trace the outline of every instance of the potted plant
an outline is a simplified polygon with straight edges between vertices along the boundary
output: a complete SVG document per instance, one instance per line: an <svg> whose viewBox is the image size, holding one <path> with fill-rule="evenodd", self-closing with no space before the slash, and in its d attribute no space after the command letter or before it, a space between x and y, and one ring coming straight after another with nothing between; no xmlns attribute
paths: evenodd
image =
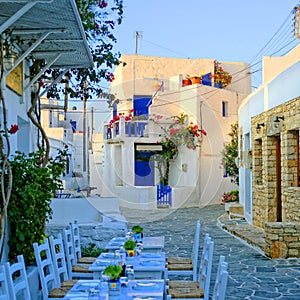
<svg viewBox="0 0 300 300"><path fill-rule="evenodd" d="M229 211L229 208L232 203L235 203L239 201L239 190L233 190L231 191L223 194L223 195L221 203L225 205L225 210L228 211Z"/></svg>
<svg viewBox="0 0 300 300"><path fill-rule="evenodd" d="M138 242L142 241L143 235L143 227L142 227L139 225L135 225L132 227L132 231L134 235L134 241Z"/></svg>
<svg viewBox="0 0 300 300"><path fill-rule="evenodd" d="M123 246L127 253L127 260L128 258L128 257L132 257L136 254L135 253L136 242L132 240L127 240L124 244Z"/></svg>
<svg viewBox="0 0 300 300"><path fill-rule="evenodd" d="M224 70L223 69L219 62L215 60L214 63L214 75L211 75L211 78L214 78L214 81L215 87L219 88L223 88L230 84L232 79L232 75L228 72Z"/></svg>
<svg viewBox="0 0 300 300"><path fill-rule="evenodd" d="M195 75L195 76L190 77L191 83L192 84L201 84L202 82L202 77L200 76Z"/></svg>
<svg viewBox="0 0 300 300"><path fill-rule="evenodd" d="M106 275L108 278L108 289L109 295L115 296L116 295L120 295L121 289L121 287L120 278L123 270L121 266L117 265L110 265L106 267L103 272L103 275Z"/></svg>
<svg viewBox="0 0 300 300"><path fill-rule="evenodd" d="M188 74L186 78L182 80L182 86L187 86L192 84L191 80Z"/></svg>

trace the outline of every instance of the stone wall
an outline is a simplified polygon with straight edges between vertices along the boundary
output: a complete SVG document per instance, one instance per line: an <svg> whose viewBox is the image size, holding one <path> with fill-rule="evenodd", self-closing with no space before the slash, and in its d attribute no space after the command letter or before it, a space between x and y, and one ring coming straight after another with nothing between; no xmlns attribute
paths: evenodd
<svg viewBox="0 0 300 300"><path fill-rule="evenodd" d="M252 128L252 194L253 224L265 229L266 237L266 241L265 254L272 258L281 258L300 257L300 212L299 208L300 190L300 177L298 179L300 166L299 140L300 120L300 98L297 98L275 107L252 118L251 124Z"/></svg>
<svg viewBox="0 0 300 300"><path fill-rule="evenodd" d="M297 135L299 135L300 121L300 97L292 100L262 113L252 118L251 124L252 128L252 196L253 222L254 225L264 228L267 222L300 222L300 216L299 203L300 195L300 188L297 173L300 157L297 157L297 148L300 148L297 144Z"/></svg>
<svg viewBox="0 0 300 300"><path fill-rule="evenodd" d="M266 235L265 240L266 244L265 249L265 253L268 257L275 258L285 258L300 257L300 224L281 222L269 222L271 223L266 223L265 230Z"/></svg>

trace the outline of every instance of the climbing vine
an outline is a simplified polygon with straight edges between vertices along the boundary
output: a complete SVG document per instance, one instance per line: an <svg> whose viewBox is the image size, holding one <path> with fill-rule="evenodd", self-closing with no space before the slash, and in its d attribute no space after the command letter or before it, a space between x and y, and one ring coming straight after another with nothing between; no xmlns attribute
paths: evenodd
<svg viewBox="0 0 300 300"><path fill-rule="evenodd" d="M189 149L194 150L199 147L202 141L203 136L207 134L205 130L192 122L188 123L188 115L183 113L178 116L172 116L168 119L172 120L172 123L166 128L160 125L159 120L163 117L159 115L155 115L150 120L159 125L163 131L164 135L161 140L156 142L162 145L162 150L160 154L154 155L154 159L157 163L160 177L160 183L168 186L169 178L170 164L170 160L176 158L178 154L179 148L182 145L186 146Z"/></svg>
<svg viewBox="0 0 300 300"><path fill-rule="evenodd" d="M52 211L50 206L51 202L51 197L54 197L55 193L61 186L61 182L60 178L63 174L65 170L68 153L67 148L58 152L57 156L49 158L46 165L44 167L45 150L41 149L35 152L29 153L28 155L18 152L14 155L10 163L12 171L13 183L8 209L8 214L10 226L10 238L8 243L10 250L8 255L12 261L18 254L22 253L27 263L33 261L34 257L32 243L43 240L44 236L46 222L51 219Z"/></svg>
<svg viewBox="0 0 300 300"><path fill-rule="evenodd" d="M231 181L236 184L240 183L239 182L239 170L237 165L236 164L236 159L238 156L238 122L237 122L231 125L231 131L228 135L231 137L231 141L228 143L224 145L224 148L221 153L222 157L221 164L222 166L230 177L231 177Z"/></svg>

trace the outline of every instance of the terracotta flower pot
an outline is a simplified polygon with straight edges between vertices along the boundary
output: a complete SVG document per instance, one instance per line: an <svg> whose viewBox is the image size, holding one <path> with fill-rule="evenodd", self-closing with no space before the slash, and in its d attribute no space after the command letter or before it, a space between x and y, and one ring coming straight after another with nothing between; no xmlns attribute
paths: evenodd
<svg viewBox="0 0 300 300"><path fill-rule="evenodd" d="M187 86L192 84L190 79L183 79L182 82L182 86Z"/></svg>
<svg viewBox="0 0 300 300"><path fill-rule="evenodd" d="M202 82L202 78L197 76L193 76L195 77L191 77L190 79L193 85L194 84L201 84Z"/></svg>

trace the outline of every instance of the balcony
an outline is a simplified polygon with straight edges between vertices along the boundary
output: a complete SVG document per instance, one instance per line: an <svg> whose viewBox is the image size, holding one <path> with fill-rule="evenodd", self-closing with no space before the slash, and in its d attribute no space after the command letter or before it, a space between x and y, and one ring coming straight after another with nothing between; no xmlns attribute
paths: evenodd
<svg viewBox="0 0 300 300"><path fill-rule="evenodd" d="M160 122L159 125L149 119L145 120L133 120L125 121L125 118L120 118L120 120L115 122L111 126L109 123L105 123L104 126L103 137L106 142L124 141L127 138L159 138L165 134L163 128L168 127L172 122L168 121Z"/></svg>

